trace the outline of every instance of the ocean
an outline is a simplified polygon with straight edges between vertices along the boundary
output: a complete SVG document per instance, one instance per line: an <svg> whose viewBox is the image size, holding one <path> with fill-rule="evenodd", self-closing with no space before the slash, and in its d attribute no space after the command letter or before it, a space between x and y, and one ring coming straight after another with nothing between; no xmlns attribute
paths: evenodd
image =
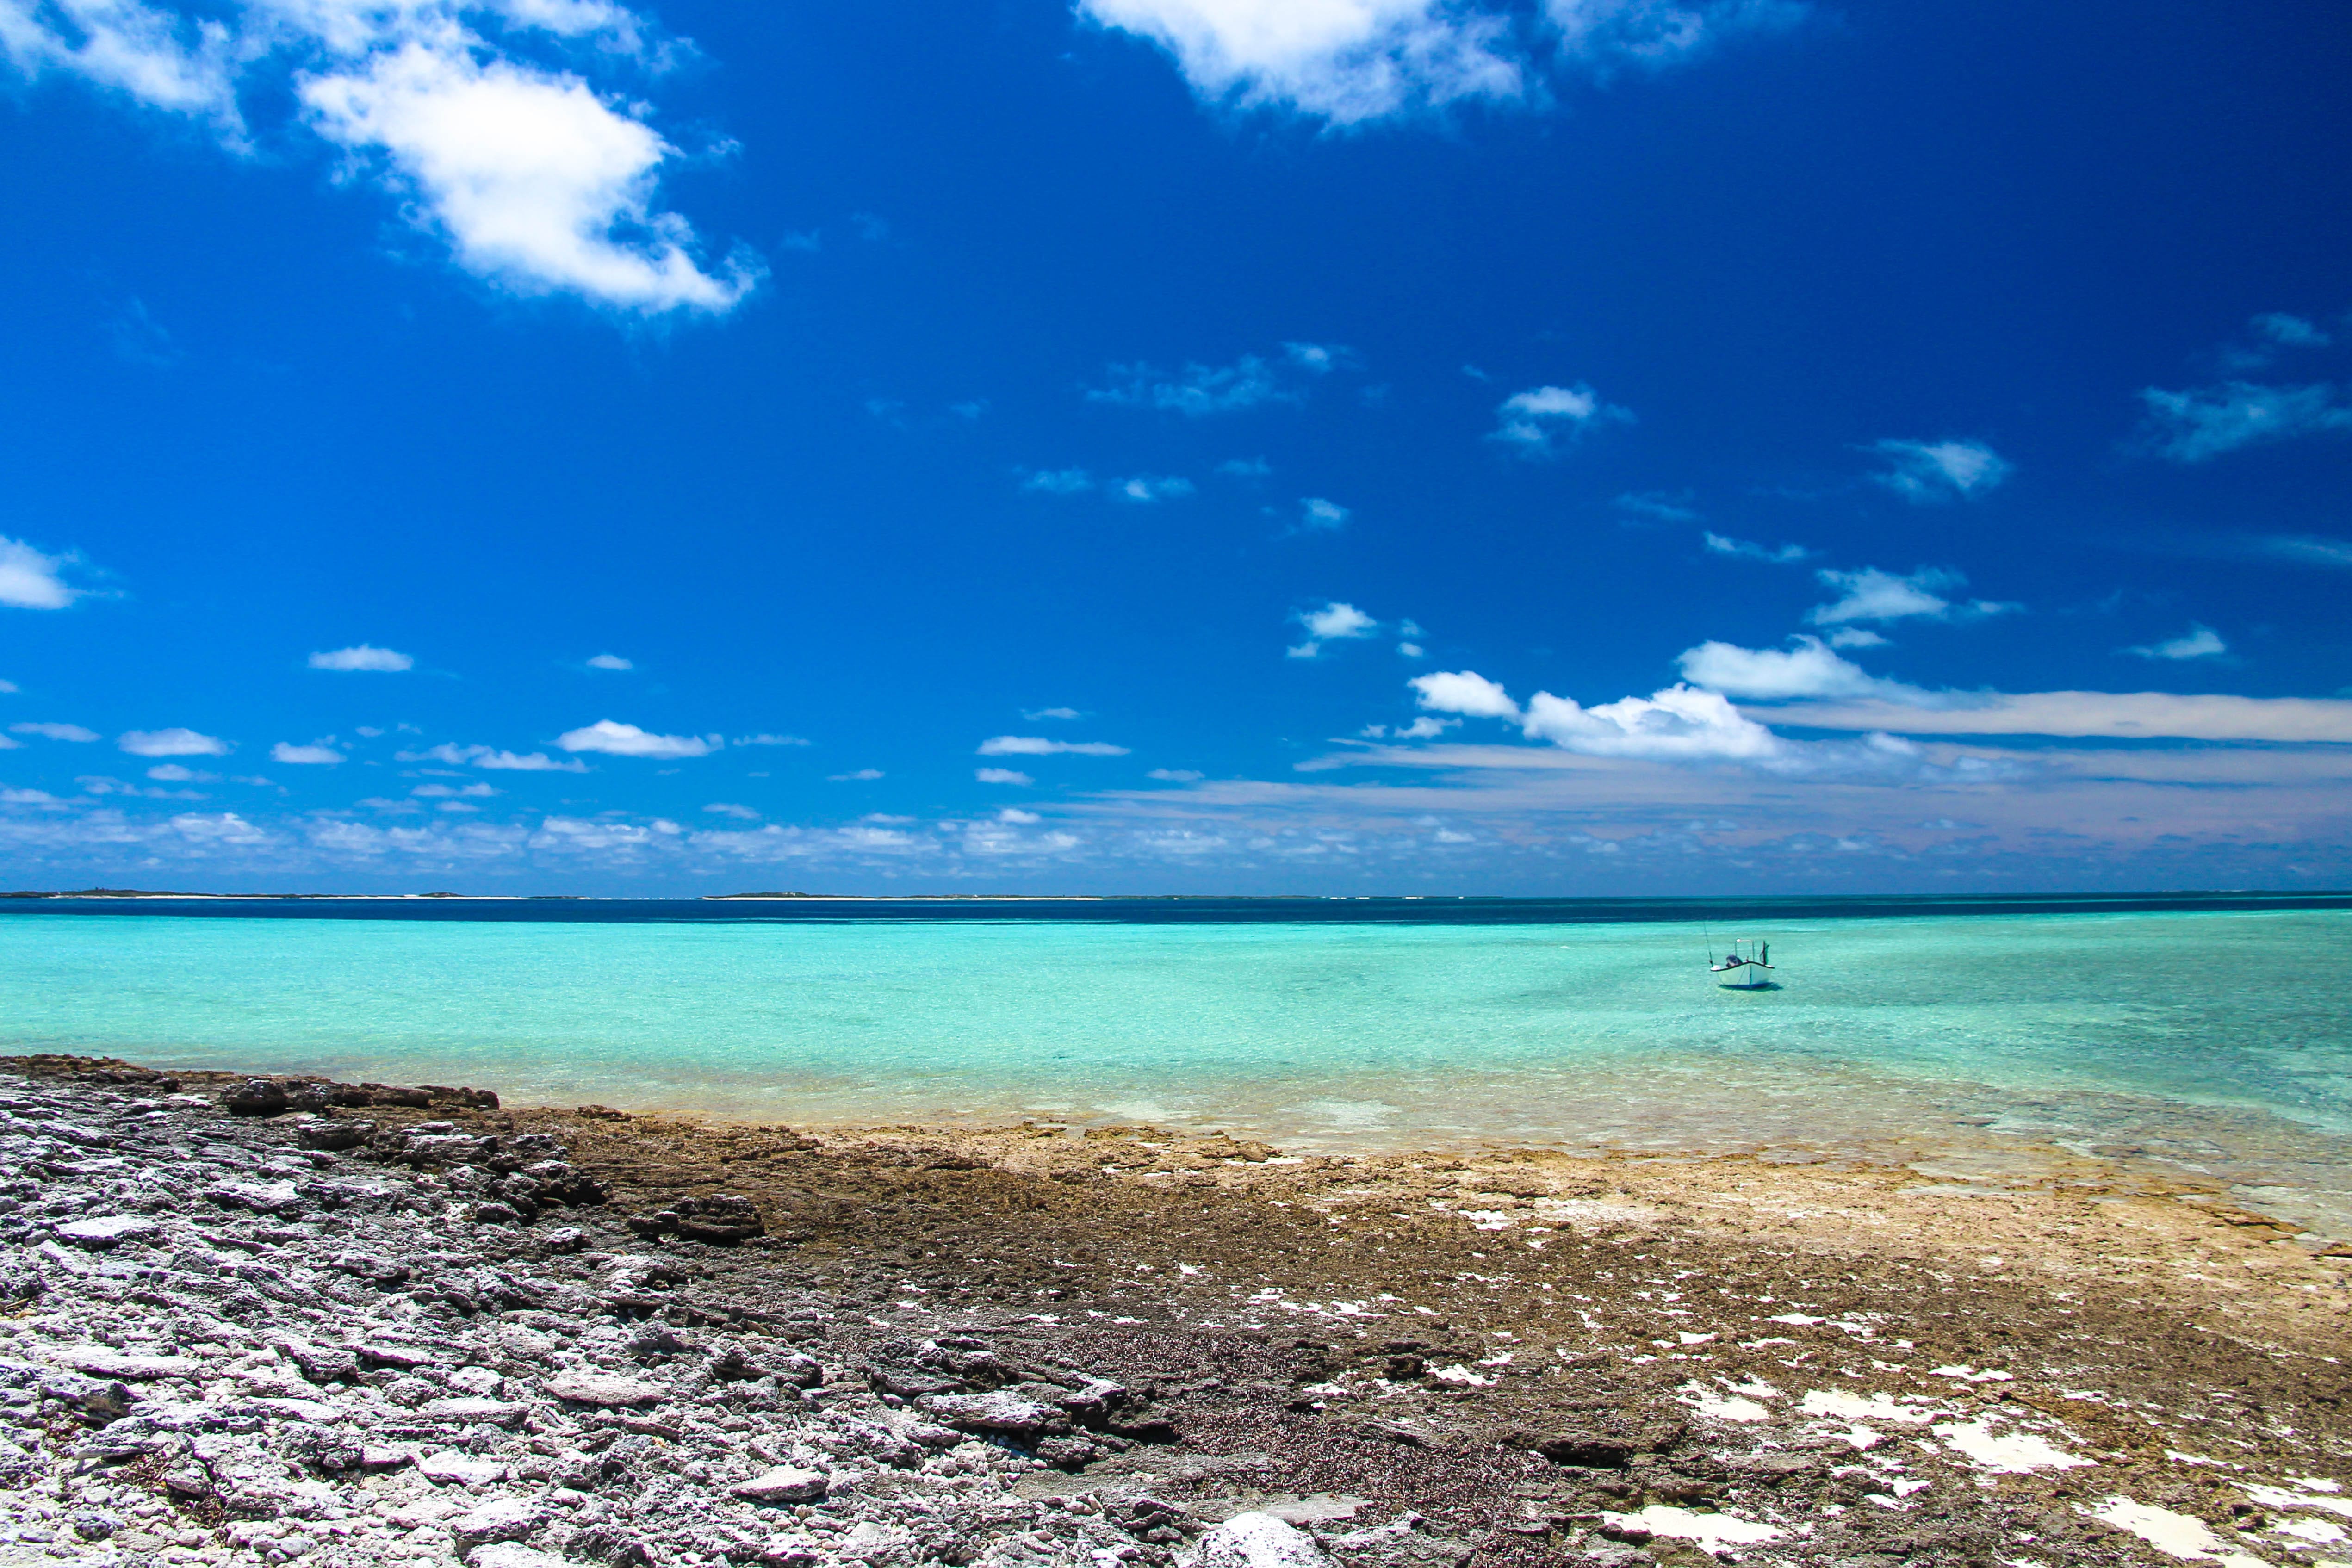
<svg viewBox="0 0 2352 1568"><path fill-rule="evenodd" d="M1054 1121L1219 1128L1302 1152L1525 1143L1628 1150L1905 1158L1953 1176L1996 1178L2013 1154L2046 1149L2211 1176L2267 1207L2352 1234L2352 1019L2333 960L2352 949L2352 896L2196 895L2132 899L1660 901L1238 900L863 902L456 901L0 902L0 1051L108 1053L144 1063L493 1087L513 1102L668 1109L801 1124ZM1704 960L1732 936L1772 941L1777 990L1727 990Z"/></svg>

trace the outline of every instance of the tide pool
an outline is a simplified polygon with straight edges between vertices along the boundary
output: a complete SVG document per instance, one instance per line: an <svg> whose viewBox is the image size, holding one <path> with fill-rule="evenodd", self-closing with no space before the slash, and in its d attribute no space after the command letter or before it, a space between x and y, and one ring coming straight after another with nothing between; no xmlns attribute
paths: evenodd
<svg viewBox="0 0 2352 1568"><path fill-rule="evenodd" d="M1743 920L1711 932L1772 940L1780 990L1721 989L1699 924L1160 924L869 920L788 924L90 917L24 912L0 918L0 1050L114 1054L144 1063L485 1085L519 1103L662 1106L806 1124L1038 1118L1216 1126L1300 1148L1437 1145L1493 1139L1657 1149L1794 1146L1846 1151L1969 1129L2176 1161L2252 1182L2332 1195L2352 1180L2352 1030L2331 956L2352 941L2352 910Z"/></svg>

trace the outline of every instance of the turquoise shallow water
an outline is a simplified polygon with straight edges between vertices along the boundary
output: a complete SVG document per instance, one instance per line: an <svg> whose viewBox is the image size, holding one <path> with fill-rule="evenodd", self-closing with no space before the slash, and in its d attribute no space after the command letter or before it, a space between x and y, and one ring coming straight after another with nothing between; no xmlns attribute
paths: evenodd
<svg viewBox="0 0 2352 1568"><path fill-rule="evenodd" d="M0 1049L113 1053L141 1061L486 1085L519 1102L664 1105L808 1124L1040 1117L1213 1124L1307 1148L1514 1139L1658 1148L1876 1147L1905 1139L2009 1134L2196 1165L2248 1183L2332 1195L2352 1181L2352 1030L2334 953L2352 950L2352 911L1806 919L1738 930L1773 939L1781 990L1724 991L1705 971L1700 928L1678 924L1488 925L989 924L880 921L811 925L506 924L15 915L0 920Z"/></svg>

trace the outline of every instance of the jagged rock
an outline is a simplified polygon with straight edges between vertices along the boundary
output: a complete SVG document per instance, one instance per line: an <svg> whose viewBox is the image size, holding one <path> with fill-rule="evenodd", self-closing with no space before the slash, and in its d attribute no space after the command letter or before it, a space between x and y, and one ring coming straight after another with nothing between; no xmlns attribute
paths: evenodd
<svg viewBox="0 0 2352 1568"><path fill-rule="evenodd" d="M977 1395L929 1395L914 1401L916 1406L948 1426L963 1430L1025 1437L1068 1431L1069 1420L1061 1409L1003 1389Z"/></svg>
<svg viewBox="0 0 2352 1568"><path fill-rule="evenodd" d="M68 1364L85 1375L103 1379L119 1379L135 1382L190 1375L202 1366L200 1362L185 1357L125 1353L102 1345L86 1345L67 1350L60 1358Z"/></svg>
<svg viewBox="0 0 2352 1568"><path fill-rule="evenodd" d="M377 1124L366 1121L335 1120L322 1122L305 1126L298 1131L298 1138L305 1147L325 1151L344 1151L358 1147L367 1143L377 1133Z"/></svg>
<svg viewBox="0 0 2352 1568"><path fill-rule="evenodd" d="M761 1504L792 1504L821 1501L828 1492L828 1479L823 1471L789 1466L778 1466L729 1488L731 1495Z"/></svg>
<svg viewBox="0 0 2352 1568"><path fill-rule="evenodd" d="M212 1183L204 1189L204 1196L215 1204L275 1216L289 1214L301 1207L302 1200L295 1184L289 1180L264 1183L238 1180Z"/></svg>
<svg viewBox="0 0 2352 1568"><path fill-rule="evenodd" d="M282 1084L266 1079L251 1079L222 1094L222 1105L231 1115L248 1116L272 1116L285 1113L289 1106L289 1093Z"/></svg>

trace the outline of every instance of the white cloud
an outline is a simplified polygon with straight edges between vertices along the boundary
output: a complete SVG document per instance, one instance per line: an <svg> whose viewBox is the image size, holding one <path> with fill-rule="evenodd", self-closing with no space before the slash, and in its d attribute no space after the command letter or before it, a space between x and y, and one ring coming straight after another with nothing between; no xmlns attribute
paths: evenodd
<svg viewBox="0 0 2352 1568"><path fill-rule="evenodd" d="M1736 697L1779 701L1802 698L1872 696L1899 701L1927 700L1927 694L1904 685L1876 677L1842 657L1817 637L1799 636L1791 648L1754 650L1716 641L1706 642L1679 654L1676 665L1685 683Z"/></svg>
<svg viewBox="0 0 2352 1568"><path fill-rule="evenodd" d="M706 805L703 810L708 812L742 821L759 821L762 814L756 810L741 804L727 802L713 802Z"/></svg>
<svg viewBox="0 0 2352 1568"><path fill-rule="evenodd" d="M2123 649L2123 653L2154 660L2182 661L2225 655L2229 646L2215 631L2200 623L2192 623L2190 629L2181 635L2149 645L2135 646Z"/></svg>
<svg viewBox="0 0 2352 1568"><path fill-rule="evenodd" d="M1889 461L1887 469L1876 476L1880 482L1916 504L1971 498L1998 487L2011 475L2014 466L1980 441L1952 440L1932 443L1888 439L1877 442L1873 449Z"/></svg>
<svg viewBox="0 0 2352 1568"><path fill-rule="evenodd" d="M731 743L736 746L786 747L811 747L814 743L805 738L786 734L761 733L734 737Z"/></svg>
<svg viewBox="0 0 2352 1568"><path fill-rule="evenodd" d="M1710 531L1703 533L1704 545L1710 552L1780 564L1796 563L1809 558L1816 552L1798 545L1786 543L1778 547L1769 547L1757 543L1734 538Z"/></svg>
<svg viewBox="0 0 2352 1568"><path fill-rule="evenodd" d="M0 735L0 750L23 748L23 743L16 740L5 735Z"/></svg>
<svg viewBox="0 0 2352 1568"><path fill-rule="evenodd" d="M419 798L440 800L462 797L470 798L489 798L497 796L500 792L487 782L475 782L458 788L437 783L429 783L417 786L411 790L412 795Z"/></svg>
<svg viewBox="0 0 2352 1568"><path fill-rule="evenodd" d="M1294 612L1292 619L1307 630L1307 641L1285 650L1293 658L1318 658L1324 643L1367 638L1378 632L1379 622L1352 605L1342 601L1328 601L1321 609Z"/></svg>
<svg viewBox="0 0 2352 1568"><path fill-rule="evenodd" d="M1873 647L1889 645L1889 639L1865 626L1847 625L1833 630L1826 639L1831 646L1840 648Z"/></svg>
<svg viewBox="0 0 2352 1568"><path fill-rule="evenodd" d="M145 775L149 779L169 783L205 782L215 781L219 776L205 772L195 771L181 765L166 763L148 768Z"/></svg>
<svg viewBox="0 0 2352 1568"><path fill-rule="evenodd" d="M1517 722L1524 735L1582 755L1675 760L1757 760L1780 757L1787 745L1763 727L1739 714L1723 695L1679 685L1658 691L1646 698L1630 696L1590 708L1547 692L1538 692L1522 709L1499 685L1467 670L1416 677L1409 683L1426 709Z"/></svg>
<svg viewBox="0 0 2352 1568"><path fill-rule="evenodd" d="M869 781L881 779L886 776L883 770L870 768L865 768L845 773L828 776L828 781Z"/></svg>
<svg viewBox="0 0 2352 1568"><path fill-rule="evenodd" d="M1069 495L1086 492L1093 488L1096 482L1087 470L1076 468L1029 471L1024 476L1021 486L1024 491L1056 495Z"/></svg>
<svg viewBox="0 0 2352 1568"><path fill-rule="evenodd" d="M1513 393L1497 407L1498 426L1487 436L1530 458L1549 458L1578 442L1590 429L1612 423L1633 423L1635 417L1631 410L1604 402L1591 385L1580 382L1572 387L1545 385Z"/></svg>
<svg viewBox="0 0 2352 1568"><path fill-rule="evenodd" d="M1794 0L1549 0L1532 18L1497 4L1464 0L1080 0L1079 12L1092 21L1150 39L1170 54L1196 95L1211 104L1244 110L1273 108L1348 126L1470 101L1539 104L1549 99L1542 78L1547 65L1558 71L1604 76L1620 66L1657 68L1694 57L1724 35L1789 24L1805 13Z"/></svg>
<svg viewBox="0 0 2352 1568"><path fill-rule="evenodd" d="M21 688L14 682L0 678L0 695L16 694Z"/></svg>
<svg viewBox="0 0 2352 1568"><path fill-rule="evenodd" d="M67 608L89 591L66 583L62 570L80 559L72 552L52 555L40 551L27 542L0 536L0 605L16 608L51 610ZM0 28L0 44L5 41L5 28ZM0 8L0 21L5 21L5 8Z"/></svg>
<svg viewBox="0 0 2352 1568"><path fill-rule="evenodd" d="M79 743L93 742L100 738L98 733L77 725L47 722L23 722L9 727L13 733L36 736L51 740Z"/></svg>
<svg viewBox="0 0 2352 1568"><path fill-rule="evenodd" d="M974 776L977 781L984 783L1020 786L1033 785L1034 781L1030 775L1017 770L995 767L985 767L975 769Z"/></svg>
<svg viewBox="0 0 2352 1568"><path fill-rule="evenodd" d="M1048 720L1076 720L1086 716L1078 710L1066 706L1055 706L1033 710L1024 710L1023 716L1031 721Z"/></svg>
<svg viewBox="0 0 2352 1568"><path fill-rule="evenodd" d="M1109 493L1114 498L1133 503L1146 504L1192 495L1195 488L1191 480L1179 476L1142 475L1109 483Z"/></svg>
<svg viewBox="0 0 2352 1568"><path fill-rule="evenodd" d="M1318 374L1327 373L1337 367L1355 361L1354 352L1344 345L1328 345L1288 340L1282 345L1285 357L1294 365Z"/></svg>
<svg viewBox="0 0 2352 1568"><path fill-rule="evenodd" d="M335 765L346 759L344 755L323 744L297 745L279 741L271 747L271 758L278 763L290 765Z"/></svg>
<svg viewBox="0 0 2352 1568"><path fill-rule="evenodd" d="M1322 497L1303 497L1299 502L1301 517L1294 530L1300 532L1338 531L1343 528L1352 515L1351 509Z"/></svg>
<svg viewBox="0 0 2352 1568"><path fill-rule="evenodd" d="M1108 743L1094 742L1066 742L1043 737L1009 736L990 737L978 747L977 753L983 756L1013 755L1051 755L1123 756L1130 754L1130 748Z"/></svg>
<svg viewBox="0 0 2352 1568"><path fill-rule="evenodd" d="M569 66L656 68L668 49L648 42L643 22L623 6L596 0L252 0L225 18L124 0L66 0L53 8L0 0L0 50L23 72L66 71L121 92L147 107L206 120L233 151L250 149L238 97L250 83L257 104L277 107L289 69L300 121L402 199L410 222L446 239L460 266L520 294L570 293L601 305L647 313L680 308L725 311L756 283L756 268L742 259L706 270L686 219L654 206L656 177L678 152L646 122L645 104L594 89ZM533 51L561 57L566 67L534 63Z"/></svg>
<svg viewBox="0 0 2352 1568"><path fill-rule="evenodd" d="M1808 623L1823 626L1920 618L1943 621L1978 619L2016 612L2018 605L1980 600L1958 605L1942 597L1942 592L1966 585L1964 575L1948 569L1922 568L1905 577L1872 567L1854 570L1822 570L1816 575L1821 583L1843 591L1834 602L1815 607L1805 616Z"/></svg>
<svg viewBox="0 0 2352 1568"><path fill-rule="evenodd" d="M1080 0L1080 13L1098 24L1148 37L1171 53L1193 90L1205 100L1246 109L1276 106L1345 125L1472 98L1516 99L1527 89L1518 46L1506 19L1431 0Z"/></svg>
<svg viewBox="0 0 2352 1568"><path fill-rule="evenodd" d="M1469 671L1435 673L1412 678L1406 684L1415 692L1421 706L1439 712L1514 720L1521 718L1520 708L1500 685Z"/></svg>
<svg viewBox="0 0 2352 1568"><path fill-rule="evenodd" d="M410 654L363 643L330 652L311 653L307 661L309 668L320 671L396 673L412 669L415 661Z"/></svg>
<svg viewBox="0 0 2352 1568"><path fill-rule="evenodd" d="M232 749L228 742L184 727L175 727L153 731L129 731L118 737L118 747L124 752L142 757L206 756L225 756Z"/></svg>
<svg viewBox="0 0 2352 1568"><path fill-rule="evenodd" d="M648 732L635 726L605 719L560 735L555 744L569 752L593 752L626 757L669 759L707 756L724 743L721 737L669 736Z"/></svg>
<svg viewBox="0 0 2352 1568"><path fill-rule="evenodd" d="M1147 777L1157 781L1177 783L1197 782L1205 776L1199 771L1191 769L1155 768L1149 770Z"/></svg>
<svg viewBox="0 0 2352 1568"><path fill-rule="evenodd" d="M1016 825L1033 825L1042 821L1040 814L1013 808L1007 807L1000 810L996 814L996 821L1003 823Z"/></svg>
<svg viewBox="0 0 2352 1568"><path fill-rule="evenodd" d="M2149 387L2139 393L2149 413L2141 436L2146 448L2160 457L2185 464L2200 463L2246 446L2312 434L2352 433L2352 402L2326 383L2282 388L2233 381L2221 386L2173 392Z"/></svg>
<svg viewBox="0 0 2352 1568"><path fill-rule="evenodd" d="M1918 707L1884 701L1797 703L1776 709L1754 710L1774 722L1842 730L1870 730L1917 735L2031 735L2125 739L2166 738L2291 743L2352 743L2352 700L2306 698L2257 698L2233 695L2054 691L2051 692L1945 694L1940 706Z"/></svg>
<svg viewBox="0 0 2352 1568"><path fill-rule="evenodd" d="M634 662L628 658L607 653L593 656L585 662L588 668L604 671L624 672L634 670Z"/></svg>

